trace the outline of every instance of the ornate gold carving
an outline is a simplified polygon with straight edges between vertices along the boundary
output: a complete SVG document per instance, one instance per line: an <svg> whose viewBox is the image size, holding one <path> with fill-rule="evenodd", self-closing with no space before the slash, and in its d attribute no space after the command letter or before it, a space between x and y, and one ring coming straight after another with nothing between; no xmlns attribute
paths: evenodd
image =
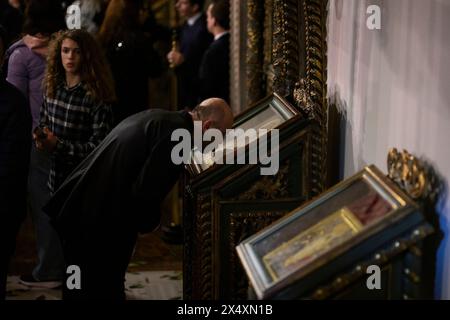
<svg viewBox="0 0 450 320"><path fill-rule="evenodd" d="M240 111L246 108L259 97L274 92L292 98L295 83L301 78L306 79L309 87L307 91L314 106L310 113L312 118L319 124L304 149L308 158L306 171L308 176L307 196L315 196L323 191L326 174L327 108L325 96L326 90L326 12L327 0L251 0L247 1L231 0L232 29L231 60L231 98L234 111ZM196 208L202 212L193 219L195 233L193 242L198 248L192 248L192 259L196 261L192 267L193 281L195 281L193 299L212 299L215 294L212 276L212 230L212 210L210 202L206 207ZM278 176L271 179L263 178L240 197L230 200L275 199L289 196L287 185L288 177L280 178L280 174L289 174L281 169ZM197 203L204 203L211 200L203 199L198 198Z"/></svg>
<svg viewBox="0 0 450 320"><path fill-rule="evenodd" d="M389 178L395 182L415 200L427 198L436 198L439 192L436 181L437 179L435 175L431 171L429 166L424 162L415 157L405 150L401 154L395 147L389 151L387 162L388 172Z"/></svg>
<svg viewBox="0 0 450 320"><path fill-rule="evenodd" d="M297 102L298 108L306 108L309 117L317 122L319 126L314 135L312 144L318 146L315 150L313 167L311 171L313 175L312 186L315 195L321 193L325 188L327 161L327 125L328 111L326 97L326 9L328 0L251 0L245 3L237 0L232 1L233 30L232 51L233 103L239 103L239 110L245 109L249 105L265 95L276 92L285 97L291 97L294 93L295 84L302 78L306 79L307 93L311 101L305 105ZM248 65L237 64L240 53ZM244 15L248 21L241 18ZM242 13L238 10L247 11Z"/></svg>
<svg viewBox="0 0 450 320"><path fill-rule="evenodd" d="M328 111L326 96L326 34L327 0L302 0L302 15L304 19L304 33L306 49L305 68L306 81L304 85L306 88L306 107L311 106L308 116L316 121L319 125L313 138L313 162L312 166L313 184L312 188L315 194L321 193L325 188L327 161L327 142L328 129L327 125ZM298 108L302 108L300 103L296 100Z"/></svg>
<svg viewBox="0 0 450 320"><path fill-rule="evenodd" d="M246 58L247 66L247 85L248 93L247 103L250 105L257 102L265 96L263 70L264 57L263 53L264 43L263 37L264 33L264 3L260 0L247 0L247 19L248 23L247 32L247 54Z"/></svg>
<svg viewBox="0 0 450 320"><path fill-rule="evenodd" d="M251 200L273 200L278 199L289 196L288 185L289 178L288 177L290 161L288 160L280 169L275 176L265 176L259 180L253 185L245 192L236 197L231 199L236 201Z"/></svg>
<svg viewBox="0 0 450 320"><path fill-rule="evenodd" d="M244 82L244 70L245 68L243 59L245 48L241 43L245 33L245 27L241 21L241 0L231 0L231 5L230 9L231 17L231 25L230 36L231 36L230 51L230 105L236 115L242 111L245 104L243 91L245 93Z"/></svg>
<svg viewBox="0 0 450 320"><path fill-rule="evenodd" d="M315 115L314 110L316 107L311 98L310 91L310 87L307 79L303 78L295 84L294 95L294 99L297 105L300 109L304 111L308 118L313 119Z"/></svg>
<svg viewBox="0 0 450 320"><path fill-rule="evenodd" d="M191 235L185 235L184 264L183 282L185 299L206 300L212 299L211 282L212 284L212 238L211 231L212 227L211 214L211 197L206 193L200 193L197 197L195 203L196 207L195 215L189 217L185 216L186 226L195 234ZM194 219L193 223L190 219Z"/></svg>
<svg viewBox="0 0 450 320"><path fill-rule="evenodd" d="M371 265L381 265L393 260L393 258L408 250L413 247L418 243L419 243L433 232L433 228L429 224L424 224L413 231L406 237L394 240L386 249L376 254L370 259L359 263L349 272L336 276L329 284L321 286L315 290L309 298L319 300L325 299L344 288L349 284L354 282L364 276L368 267ZM419 281L415 278L410 280Z"/></svg>
<svg viewBox="0 0 450 320"><path fill-rule="evenodd" d="M228 238L230 257L229 261L230 269L231 296L236 299L247 299L248 280L236 253L236 246L244 240L285 215L290 211L287 210L283 211L246 212L231 213L230 217L230 232Z"/></svg>
<svg viewBox="0 0 450 320"><path fill-rule="evenodd" d="M198 231L196 244L201 244L200 255L200 277L197 279L202 281L200 287L201 289L200 296L202 300L207 300L212 299L211 285L212 281L212 265L211 261L212 257L212 237L211 232L212 228L211 213L211 199L209 196L201 197L201 210L198 217L196 230Z"/></svg>
<svg viewBox="0 0 450 320"><path fill-rule="evenodd" d="M283 96L291 95L295 83L299 76L299 48L298 25L299 19L298 4L298 0L274 0L273 7L273 63L274 73L273 90Z"/></svg>
<svg viewBox="0 0 450 320"><path fill-rule="evenodd" d="M191 187L185 179L184 205L183 212L183 227L184 231L183 238L184 242L183 251L183 299L192 299L192 287L193 269L192 265L193 259L194 254L193 253L194 239L192 230L194 230L192 221L195 217L194 211L192 207L194 203L194 196L192 192ZM190 263L185 263L188 261Z"/></svg>
<svg viewBox="0 0 450 320"><path fill-rule="evenodd" d="M273 4L274 0L265 0L265 4L264 9L265 13L264 24L264 66L263 70L265 74L266 78L266 93L270 93L273 92L274 71L272 61L272 48L273 42L272 44L273 21Z"/></svg>

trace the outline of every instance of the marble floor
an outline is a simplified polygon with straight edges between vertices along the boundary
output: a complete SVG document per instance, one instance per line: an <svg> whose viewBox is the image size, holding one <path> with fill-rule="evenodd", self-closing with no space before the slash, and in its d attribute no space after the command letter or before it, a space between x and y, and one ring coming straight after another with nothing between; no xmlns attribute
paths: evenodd
<svg viewBox="0 0 450 320"><path fill-rule="evenodd" d="M139 237L133 257L129 265L128 272L126 276L126 289L127 299L134 300L178 300L182 299L182 245L169 244L162 240L161 232L157 231ZM61 299L61 290L51 290L31 289L19 283L18 279L20 274L29 274L36 262L35 243L31 222L27 219L22 227L17 240L17 246L15 255L11 263L7 287L7 300L57 300Z"/></svg>
<svg viewBox="0 0 450 320"><path fill-rule="evenodd" d="M143 271L141 272L128 272L126 276L126 291L127 300L182 300L182 275L180 271ZM30 288L19 283L19 276L8 276L6 300L61 300L61 289L44 289Z"/></svg>

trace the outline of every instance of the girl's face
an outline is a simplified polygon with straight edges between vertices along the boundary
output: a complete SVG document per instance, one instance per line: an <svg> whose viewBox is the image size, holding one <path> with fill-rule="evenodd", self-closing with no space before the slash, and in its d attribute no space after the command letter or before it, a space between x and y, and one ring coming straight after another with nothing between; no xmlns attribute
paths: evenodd
<svg viewBox="0 0 450 320"><path fill-rule="evenodd" d="M81 56L80 48L76 42L70 39L63 39L61 47L61 58L62 64L66 72L66 73L77 74L80 72Z"/></svg>

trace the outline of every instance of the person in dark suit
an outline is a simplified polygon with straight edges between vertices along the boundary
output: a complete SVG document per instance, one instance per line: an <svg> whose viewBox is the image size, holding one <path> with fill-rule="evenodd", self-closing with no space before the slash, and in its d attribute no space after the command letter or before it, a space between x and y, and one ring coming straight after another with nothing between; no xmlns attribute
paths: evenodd
<svg viewBox="0 0 450 320"><path fill-rule="evenodd" d="M11 5L8 0L0 0L0 24L4 27L6 34L5 42L4 45L6 49L12 42L19 38L22 30L22 25L24 21L23 11L19 8Z"/></svg>
<svg viewBox="0 0 450 320"><path fill-rule="evenodd" d="M199 101L199 94L198 90L199 84L198 75L199 69L204 53L208 47L212 40L212 36L208 32L206 25L206 18L202 11L204 0L177 0L176 7L180 15L187 19L181 30L179 50L175 49L168 53L167 58L169 63L175 68L178 81L178 104L181 109L186 108L192 109Z"/></svg>
<svg viewBox="0 0 450 320"><path fill-rule="evenodd" d="M172 133L179 128L192 135L195 121L202 121L202 132L210 128L216 128L223 133L233 125L233 116L227 103L221 99L212 98L205 101L191 112L185 111L170 111L158 109L147 110L129 117L116 126L97 148L74 170L44 208L51 218L56 229L62 240L64 255L67 266L75 265L79 266L81 275L81 289L70 290L67 286L63 286L63 299L106 299L121 300L125 298L124 289L124 279L128 264L131 257L138 233L152 232L160 223L160 204L178 179L183 166L172 159L172 151L178 142L172 140Z"/></svg>
<svg viewBox="0 0 450 320"><path fill-rule="evenodd" d="M96 37L105 50L113 74L118 102L113 106L114 120L115 125L131 115L145 110L149 108L149 79L160 75L162 71L161 65L162 61L153 47L153 44L143 31L140 18L140 13L143 7L143 1L131 0L111 0L107 8L104 20Z"/></svg>
<svg viewBox="0 0 450 320"><path fill-rule="evenodd" d="M15 250L15 240L21 224L25 218L26 214L26 202L28 169L31 144L31 114L26 99L20 91L6 81L3 75L0 75L0 300L5 299L6 281L9 262ZM1 67L6 41L6 32L0 25L0 65Z"/></svg>
<svg viewBox="0 0 450 320"><path fill-rule="evenodd" d="M205 53L199 70L200 90L200 101L212 97L219 97L228 102L230 101L229 78L229 66L230 36L229 32L230 26L230 21L229 16L230 6L228 0L215 0L210 5L207 12L207 26L208 30L214 37L214 41L209 47Z"/></svg>

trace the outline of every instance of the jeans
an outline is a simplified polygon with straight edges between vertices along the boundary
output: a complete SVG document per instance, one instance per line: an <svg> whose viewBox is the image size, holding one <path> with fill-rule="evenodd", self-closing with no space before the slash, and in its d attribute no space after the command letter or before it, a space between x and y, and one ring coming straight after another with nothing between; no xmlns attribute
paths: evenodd
<svg viewBox="0 0 450 320"><path fill-rule="evenodd" d="M37 247L38 263L35 267L32 273L34 278L41 281L54 280L61 280L64 274L64 261L61 243L58 235L50 223L50 219L46 213L42 211L42 207L46 204L50 197L50 191L47 185L51 164L51 160L49 155L43 152L38 151L33 143L30 158L29 189L31 210L35 231Z"/></svg>

